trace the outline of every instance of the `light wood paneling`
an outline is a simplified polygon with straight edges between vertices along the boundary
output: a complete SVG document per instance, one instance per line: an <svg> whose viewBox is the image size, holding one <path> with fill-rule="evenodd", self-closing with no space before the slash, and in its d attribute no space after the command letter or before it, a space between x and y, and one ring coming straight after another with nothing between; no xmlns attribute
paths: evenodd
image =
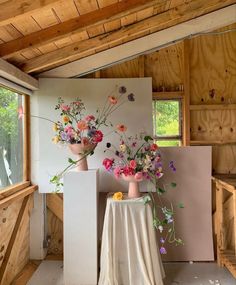
<svg viewBox="0 0 236 285"><path fill-rule="evenodd" d="M165 91L175 91L176 87L183 84L184 73L183 66L183 47L182 43L177 44L151 54L145 56L145 77L153 77L153 91L162 91L159 89L163 86L165 87Z"/></svg>

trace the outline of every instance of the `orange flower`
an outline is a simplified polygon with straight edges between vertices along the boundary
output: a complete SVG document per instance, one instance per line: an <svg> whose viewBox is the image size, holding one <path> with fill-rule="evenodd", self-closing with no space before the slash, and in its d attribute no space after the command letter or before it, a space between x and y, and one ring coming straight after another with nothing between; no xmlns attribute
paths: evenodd
<svg viewBox="0 0 236 285"><path fill-rule="evenodd" d="M110 103L114 105L117 104L118 101L116 97L112 96L107 97L109 98Z"/></svg>
<svg viewBox="0 0 236 285"><path fill-rule="evenodd" d="M121 124L117 126L117 130L121 132L125 132L127 129L127 127L125 125Z"/></svg>
<svg viewBox="0 0 236 285"><path fill-rule="evenodd" d="M87 121L82 120L78 122L77 125L78 129L82 131L87 129L88 127L88 126L86 122Z"/></svg>
<svg viewBox="0 0 236 285"><path fill-rule="evenodd" d="M114 200L122 200L123 198L123 193L121 192L116 192L115 194L114 192L113 199Z"/></svg>
<svg viewBox="0 0 236 285"><path fill-rule="evenodd" d="M65 116L62 117L64 123L68 123L70 119L69 118L69 117L65 115Z"/></svg>

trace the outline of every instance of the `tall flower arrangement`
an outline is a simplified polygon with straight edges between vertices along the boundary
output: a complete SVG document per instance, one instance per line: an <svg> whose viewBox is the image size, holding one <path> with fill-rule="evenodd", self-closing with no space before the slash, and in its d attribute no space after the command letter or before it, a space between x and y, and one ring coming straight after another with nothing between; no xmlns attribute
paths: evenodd
<svg viewBox="0 0 236 285"><path fill-rule="evenodd" d="M53 138L53 143L68 144L81 144L85 146L84 151L79 154L83 155L78 160L68 159L68 166L63 170L51 178L50 182L56 185L56 191L59 191L63 185L62 180L63 175L85 157L93 154L95 148L103 139L104 135L101 129L103 127L113 127L112 123L109 120L110 115L127 102L135 102L135 97L133 93L127 94L127 90L125 86L116 87L116 88L106 98L102 108L98 108L95 114L86 114L86 109L84 104L81 99L78 98L74 101L68 104L61 98L58 99L58 103L55 107L55 110L60 112L60 120L54 123L53 128L55 132L55 136Z"/></svg>
<svg viewBox="0 0 236 285"><path fill-rule="evenodd" d="M161 179L164 174L163 171L163 165L160 151L157 144L156 144L151 136L142 133L134 136L126 136L125 130L123 128L122 132L118 132L119 136L119 146L115 146L108 142L106 150L104 152L111 154L111 157L106 157L103 161L103 165L107 171L113 174L118 179L123 176L133 176L138 180L145 180L150 182L155 187L155 192L148 192L148 194L143 197L145 203L152 203L153 219L153 226L159 231L161 236L160 241L161 244L160 249L161 255L166 253L165 243L167 242L177 244L175 245L182 244L182 240L176 237L175 228L175 220L174 216L175 212L173 204L164 197L164 194L169 187L176 188L176 183L172 182L168 185L166 184L161 187ZM170 161L169 165L170 171L177 172L173 161ZM116 192L113 199L122 199L123 195L119 192L119 196ZM178 207L182 208L183 204L179 204Z"/></svg>

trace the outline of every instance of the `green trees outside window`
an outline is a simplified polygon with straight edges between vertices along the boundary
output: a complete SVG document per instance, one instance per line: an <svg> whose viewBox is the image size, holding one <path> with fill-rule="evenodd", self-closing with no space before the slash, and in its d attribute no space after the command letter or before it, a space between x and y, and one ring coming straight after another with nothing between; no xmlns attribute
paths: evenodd
<svg viewBox="0 0 236 285"><path fill-rule="evenodd" d="M154 135L156 139L159 146L179 146L181 142L182 135L181 124L181 104L179 100L153 100L153 109Z"/></svg>
<svg viewBox="0 0 236 285"><path fill-rule="evenodd" d="M22 96L12 91L0 86L0 190L8 186L21 182L23 179L23 120L18 120L18 110L19 106L22 106Z"/></svg>

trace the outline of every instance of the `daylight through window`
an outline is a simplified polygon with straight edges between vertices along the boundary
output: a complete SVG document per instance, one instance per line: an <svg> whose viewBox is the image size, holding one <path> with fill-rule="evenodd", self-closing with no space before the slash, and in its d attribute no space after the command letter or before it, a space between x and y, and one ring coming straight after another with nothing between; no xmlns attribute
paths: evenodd
<svg viewBox="0 0 236 285"><path fill-rule="evenodd" d="M18 120L18 110L19 106L22 106L24 96L10 90L4 87L0 86L0 151L0 190L6 187L23 181L23 120Z"/></svg>
<svg viewBox="0 0 236 285"><path fill-rule="evenodd" d="M181 107L181 100L174 99L172 100L153 100L153 117L154 135L159 146L180 146L182 140Z"/></svg>

